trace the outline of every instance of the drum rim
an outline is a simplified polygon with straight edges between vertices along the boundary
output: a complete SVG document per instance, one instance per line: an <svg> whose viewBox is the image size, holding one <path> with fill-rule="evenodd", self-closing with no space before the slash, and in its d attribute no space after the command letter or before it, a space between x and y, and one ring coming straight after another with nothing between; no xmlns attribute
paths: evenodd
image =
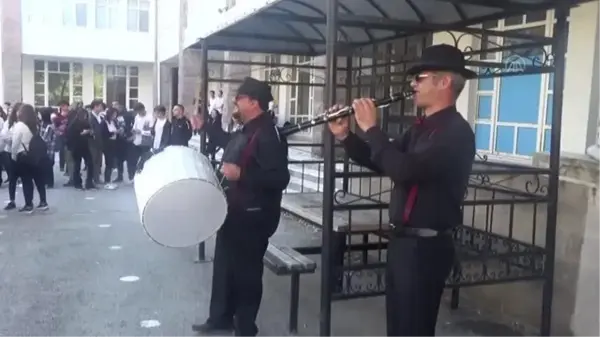
<svg viewBox="0 0 600 337"><path fill-rule="evenodd" d="M141 220L144 231L149 238L156 243L164 247L169 248L186 248L194 246L199 244L203 241L189 245L183 246L173 246L164 244L159 242L152 237L149 233L144 220L145 216L145 211L151 201L155 198L158 193L171 185L184 181L188 181L199 180L203 181L214 187L217 187L217 189L222 196L225 201L226 209L226 214L228 209L226 196L221 186L213 183L205 179L193 178L187 178L174 181L169 183L157 190L147 201L141 213ZM206 239L213 237L217 232L222 225L221 225Z"/></svg>

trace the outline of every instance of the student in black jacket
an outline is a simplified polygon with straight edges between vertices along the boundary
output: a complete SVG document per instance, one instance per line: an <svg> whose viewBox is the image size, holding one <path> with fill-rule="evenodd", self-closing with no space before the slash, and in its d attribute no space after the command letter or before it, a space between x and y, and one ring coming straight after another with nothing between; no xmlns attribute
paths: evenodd
<svg viewBox="0 0 600 337"><path fill-rule="evenodd" d="M151 134L153 138L153 149L162 149L169 145L170 140L171 136L171 123L168 119L166 109L163 105L159 105L154 108L155 118L156 116L155 122L151 130Z"/></svg>
<svg viewBox="0 0 600 337"><path fill-rule="evenodd" d="M188 118L185 117L184 112L184 108L182 105L176 104L173 109L173 117L171 120L171 130L170 134L169 145L175 145L188 146L189 141L191 138L193 133L193 129L191 123Z"/></svg>
<svg viewBox="0 0 600 337"><path fill-rule="evenodd" d="M67 144L73 156L73 175L72 173L74 188L83 189L82 181L80 173L81 169L81 164L82 158L87 168L85 189L94 189L94 166L91 161L92 159L89 145L92 135L92 126L91 126L87 111L83 109L78 109L76 113L76 117L68 127L67 132Z"/></svg>

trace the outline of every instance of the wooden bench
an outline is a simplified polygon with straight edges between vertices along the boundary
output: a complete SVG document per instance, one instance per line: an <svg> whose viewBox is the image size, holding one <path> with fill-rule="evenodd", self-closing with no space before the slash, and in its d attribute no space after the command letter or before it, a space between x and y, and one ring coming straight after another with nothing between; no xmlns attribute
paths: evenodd
<svg viewBox="0 0 600 337"><path fill-rule="evenodd" d="M316 272L316 263L310 259L289 247L276 246L269 244L263 260L267 268L275 274L279 276L291 275L291 281L290 309L289 318L289 332L293 334L297 333L299 302L299 280L300 274L307 274Z"/></svg>

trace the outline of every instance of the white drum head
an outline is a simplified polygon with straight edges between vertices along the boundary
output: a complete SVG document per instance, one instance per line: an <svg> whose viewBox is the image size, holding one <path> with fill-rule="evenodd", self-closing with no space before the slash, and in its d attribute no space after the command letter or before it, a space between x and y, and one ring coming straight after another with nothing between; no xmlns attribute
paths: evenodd
<svg viewBox="0 0 600 337"><path fill-rule="evenodd" d="M214 235L224 222L227 211L227 205L226 200L221 190L205 180L192 178L175 181L163 187L149 199L142 212L142 223L147 234L155 241L164 246L176 248L188 247L204 241Z"/></svg>

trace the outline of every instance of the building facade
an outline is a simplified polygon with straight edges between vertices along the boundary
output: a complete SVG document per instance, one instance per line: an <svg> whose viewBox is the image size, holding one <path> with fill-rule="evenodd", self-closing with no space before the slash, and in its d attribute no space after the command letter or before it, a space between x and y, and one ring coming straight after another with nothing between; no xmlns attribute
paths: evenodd
<svg viewBox="0 0 600 337"><path fill-rule="evenodd" d="M0 34L3 48L1 100L30 102L38 106L55 106L61 100L72 102L80 101L87 104L97 97L109 102L117 101L128 107L139 101L151 107L155 102L154 66L156 58L155 27L155 0L2 0L2 30Z"/></svg>

